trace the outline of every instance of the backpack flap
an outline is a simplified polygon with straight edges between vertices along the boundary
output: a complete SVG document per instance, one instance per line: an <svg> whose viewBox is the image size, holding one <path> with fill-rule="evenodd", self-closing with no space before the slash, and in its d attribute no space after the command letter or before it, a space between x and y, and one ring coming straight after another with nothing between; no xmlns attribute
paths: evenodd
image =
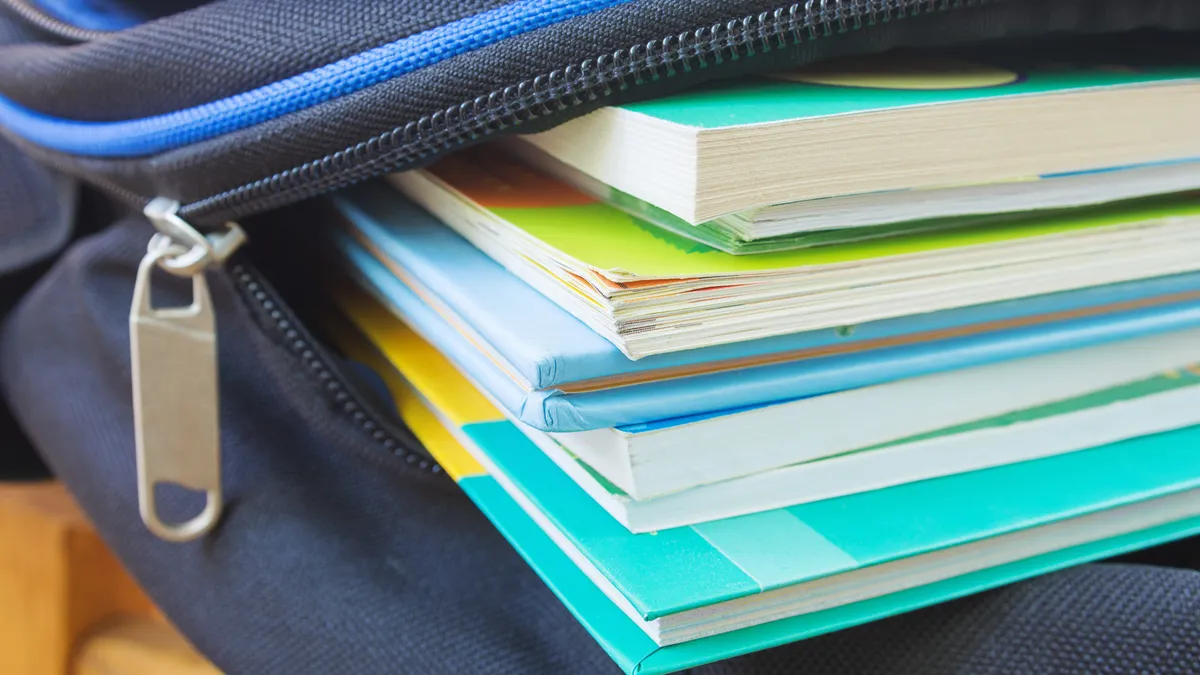
<svg viewBox="0 0 1200 675"><path fill-rule="evenodd" d="M1099 33L1149 27L1188 29L1200 26L1200 6L1183 0L1158 0L1133 4L1116 0L998 0L974 2L955 0L755 0L678 2L671 0L465 0L437 3L381 4L375 0L344 0L335 11L315 0L225 0L111 32L88 31L85 41L6 47L0 54L0 128L32 155L68 173L84 178L138 208L159 196L180 202L179 216L202 228L288 204L384 173L419 166L455 149L501 135L541 130L608 104L658 97L708 80L781 70L828 58L908 46L925 46L1059 33ZM10 6L32 6L25 0L4 0Z"/></svg>

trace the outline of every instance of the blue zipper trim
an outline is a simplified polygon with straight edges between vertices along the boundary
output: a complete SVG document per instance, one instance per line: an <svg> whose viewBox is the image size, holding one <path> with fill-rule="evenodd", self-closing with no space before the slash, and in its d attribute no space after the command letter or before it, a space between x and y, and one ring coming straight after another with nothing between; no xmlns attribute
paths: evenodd
<svg viewBox="0 0 1200 675"><path fill-rule="evenodd" d="M119 2L111 2L107 0L34 0L33 4L46 13L70 25L87 30L114 31L134 26L144 21L145 17Z"/></svg>
<svg viewBox="0 0 1200 675"><path fill-rule="evenodd" d="M92 157L129 157L156 154L226 134L341 97L441 61L540 28L631 1L627 0L518 0L508 5L460 20L384 45L342 60L226 99L166 114L134 120L111 122L90 122L49 117L0 97L0 123L30 142L64 153Z"/></svg>

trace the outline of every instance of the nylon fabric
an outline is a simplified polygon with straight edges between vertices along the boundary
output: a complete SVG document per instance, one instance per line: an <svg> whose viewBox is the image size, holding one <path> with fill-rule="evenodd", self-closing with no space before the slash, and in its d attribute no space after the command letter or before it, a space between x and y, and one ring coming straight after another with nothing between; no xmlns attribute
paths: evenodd
<svg viewBox="0 0 1200 675"><path fill-rule="evenodd" d="M112 31L128 28L148 20L173 14L206 2L208 0L34 0L34 4L51 16L77 27L91 30Z"/></svg>
<svg viewBox="0 0 1200 675"><path fill-rule="evenodd" d="M1200 671L1200 572L1129 564L1095 564L1078 567L937 607L715 665L707 671L713 675L777 675L800 672L828 675L891 675L895 673L999 675L1038 673L1073 674L1103 674L1146 673L1184 675Z"/></svg>
<svg viewBox="0 0 1200 675"><path fill-rule="evenodd" d="M141 160L66 159L76 173L109 179L140 194L169 196L187 204L301 166L334 152L353 148L366 140L522 80L576 63L583 57L595 56L684 30L774 5L762 0L717 1L639 0L522 35L492 46L455 57L407 75L252 128ZM778 70L840 55L876 52L889 48L999 39L1068 32L1099 33L1142 27L1200 28L1200 4L1156 0L1140 4L1136 13L1119 0L1077 0L1047 5L1036 0L1010 0L945 12L928 13L802 44L790 49L765 52L724 65L646 82L516 126L501 125L500 133L536 131L588 112L603 104L663 96L716 76L735 77L746 73ZM460 146L435 143L435 152L400 152L386 159L359 159L351 152L338 166L349 183L390 170L418 166ZM288 204L287 195L266 193L231 212L217 214L213 222ZM63 159L60 155L49 155L25 144L27 150L43 157Z"/></svg>
<svg viewBox="0 0 1200 675"><path fill-rule="evenodd" d="M45 271L49 260L65 246L73 231L75 185L73 181L51 172L20 153L11 143L0 137L0 316L5 316ZM45 478L49 472L5 405L0 407L0 481L21 481ZM17 19L5 6L0 5L0 46L40 40L48 38Z"/></svg>
<svg viewBox="0 0 1200 675"><path fill-rule="evenodd" d="M0 277L7 276L46 259L64 247L69 239L72 231L76 187L73 181L51 172L20 153L9 143L0 138Z"/></svg>
<svg viewBox="0 0 1200 675"><path fill-rule="evenodd" d="M76 187L73 181L53 173L17 152L15 147L0 138L0 317L4 317L45 271L51 259L65 247L72 233ZM47 471L5 406L0 406L0 480L26 480L45 477Z"/></svg>
<svg viewBox="0 0 1200 675"><path fill-rule="evenodd" d="M375 0L339 0L333 12L324 0L220 0L190 11L131 28L92 43L65 48L43 45L29 45L0 52L0 94L17 104L45 115L88 121L126 120L164 114L224 98L287 78L405 37L503 5L506 0L406 0L403 5Z"/></svg>
<svg viewBox="0 0 1200 675"><path fill-rule="evenodd" d="M508 5L430 29L268 85L216 101L159 116L106 123L55 118L18 106L0 97L0 121L27 140L60 152L96 157L139 156L153 154L246 128L353 92L444 60L572 17L589 13L628 0L517 0Z"/></svg>

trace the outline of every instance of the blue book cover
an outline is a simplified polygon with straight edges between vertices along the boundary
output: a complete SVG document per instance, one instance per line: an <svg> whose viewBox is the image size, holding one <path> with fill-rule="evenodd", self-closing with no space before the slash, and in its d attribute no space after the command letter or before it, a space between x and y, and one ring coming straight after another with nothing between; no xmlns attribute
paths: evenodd
<svg viewBox="0 0 1200 675"><path fill-rule="evenodd" d="M770 404L948 370L1200 325L1200 274L1181 275L877 322L841 331L820 331L632 360L559 307L503 269L469 243L383 185L372 184L346 193L334 201L348 227L330 230L331 244L361 284L444 352L519 420L541 430L561 432L616 427ZM979 326L1003 327L980 333Z"/></svg>
<svg viewBox="0 0 1200 675"><path fill-rule="evenodd" d="M1200 485L1200 428L1162 434L1072 454L696 526L632 535L609 517L514 428L434 350L410 332L398 330L392 344L367 345L361 336L340 339L349 354L380 375L407 424L626 673L665 673L801 639L937 603L1067 566L1199 533L1200 517L1191 513L1121 534L1076 543L900 590L700 638L662 645L636 621L689 610L1005 535L1156 499L1173 500L1196 511L1195 491Z"/></svg>
<svg viewBox="0 0 1200 675"><path fill-rule="evenodd" d="M809 351L872 347L882 339L894 345L900 337L923 341L1037 323L1053 318L1095 315L1142 305L1155 298L1184 296L1200 299L1200 273L1178 275L878 321L835 330L813 331L632 360L552 301L516 277L462 237L385 184L371 182L335 196L334 204L362 243L370 246L411 289L430 303L459 330L478 340L528 389L544 389L596 382L633 374L676 376L686 367L702 373L754 365L756 358L771 356L774 362L804 358Z"/></svg>

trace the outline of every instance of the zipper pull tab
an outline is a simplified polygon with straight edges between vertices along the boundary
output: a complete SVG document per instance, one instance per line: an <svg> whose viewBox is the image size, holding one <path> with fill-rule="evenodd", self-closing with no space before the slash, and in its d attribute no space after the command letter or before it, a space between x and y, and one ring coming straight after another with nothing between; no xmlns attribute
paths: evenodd
<svg viewBox="0 0 1200 675"><path fill-rule="evenodd" d="M220 264L246 240L243 230L235 223L227 223L225 231L205 237L177 215L179 202L158 197L145 207L144 213L157 230L138 269L130 317L130 334L139 507L143 522L152 533L167 541L183 542L202 537L217 524L223 507L220 474L219 403L215 316L204 272L210 266ZM205 494L206 502L202 512L185 522L167 523L159 517L154 486L171 482ZM156 267L192 281L192 303L186 306L155 308L151 304L152 277Z"/></svg>

